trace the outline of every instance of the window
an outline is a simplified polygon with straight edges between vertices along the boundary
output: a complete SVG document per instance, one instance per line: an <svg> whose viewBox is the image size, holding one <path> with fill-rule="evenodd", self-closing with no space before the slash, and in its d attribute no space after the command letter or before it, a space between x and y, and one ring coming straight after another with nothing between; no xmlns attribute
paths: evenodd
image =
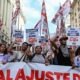
<svg viewBox="0 0 80 80"><path fill-rule="evenodd" d="M4 37L4 35L2 35L2 40Z"/></svg>
<svg viewBox="0 0 80 80"><path fill-rule="evenodd" d="M4 29L3 32L4 34Z"/></svg>
<svg viewBox="0 0 80 80"><path fill-rule="evenodd" d="M75 15L76 17L76 12Z"/></svg>
<svg viewBox="0 0 80 80"><path fill-rule="evenodd" d="M75 23L77 23L77 19L75 19Z"/></svg>
<svg viewBox="0 0 80 80"><path fill-rule="evenodd" d="M78 0L78 6L80 4L80 0Z"/></svg>
<svg viewBox="0 0 80 80"><path fill-rule="evenodd" d="M80 11L80 7L78 7L78 11Z"/></svg>
<svg viewBox="0 0 80 80"><path fill-rule="evenodd" d="M7 12L8 6L8 2L6 2L6 11L5 15L6 13L5 18L6 16L5 21L6 26L7 24L7 19L8 15L7 17L8 11Z"/></svg>
<svg viewBox="0 0 80 80"><path fill-rule="evenodd" d="M72 17L72 20L74 20L74 17Z"/></svg>
<svg viewBox="0 0 80 80"><path fill-rule="evenodd" d="M80 16L79 14L79 18L80 20Z"/></svg>
<svg viewBox="0 0 80 80"><path fill-rule="evenodd" d="M79 6L79 2L78 0L78 4Z"/></svg>

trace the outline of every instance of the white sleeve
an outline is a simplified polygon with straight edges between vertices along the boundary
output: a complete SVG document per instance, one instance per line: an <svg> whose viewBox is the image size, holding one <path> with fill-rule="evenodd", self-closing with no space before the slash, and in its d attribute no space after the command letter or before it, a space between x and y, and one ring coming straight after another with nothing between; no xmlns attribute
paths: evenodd
<svg viewBox="0 0 80 80"><path fill-rule="evenodd" d="M54 52L53 54L52 50L50 50L48 51L46 56L49 57L47 56L52 55L53 59L54 57Z"/></svg>
<svg viewBox="0 0 80 80"><path fill-rule="evenodd" d="M74 65L77 66L77 57L75 57L74 60Z"/></svg>
<svg viewBox="0 0 80 80"><path fill-rule="evenodd" d="M15 55L17 60L21 58L21 56L22 56L20 51L14 51Z"/></svg>

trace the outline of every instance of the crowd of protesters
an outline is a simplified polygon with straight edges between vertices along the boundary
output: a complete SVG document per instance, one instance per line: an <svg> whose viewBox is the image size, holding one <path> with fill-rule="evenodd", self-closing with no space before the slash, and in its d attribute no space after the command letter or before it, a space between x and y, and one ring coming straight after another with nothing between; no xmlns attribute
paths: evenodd
<svg viewBox="0 0 80 80"><path fill-rule="evenodd" d="M68 39L68 37L66 36L61 37L59 40L58 37L57 36L54 40L50 40L50 49L48 49L45 51L43 51L42 47L39 45L35 46L33 51L32 49L31 51L32 45L27 43L28 42L23 42L20 50L16 50L14 46L14 43L9 45L3 44L5 43L0 43L0 63L5 64L9 62L27 62L25 63L31 62L38 63L42 63L46 65L51 65L49 64L53 65L57 65L70 66L76 66L80 67L80 48L79 46L75 52L72 48L68 48L68 45L67 47L66 43ZM56 43L57 39L58 39L60 43L60 44L58 47Z"/></svg>

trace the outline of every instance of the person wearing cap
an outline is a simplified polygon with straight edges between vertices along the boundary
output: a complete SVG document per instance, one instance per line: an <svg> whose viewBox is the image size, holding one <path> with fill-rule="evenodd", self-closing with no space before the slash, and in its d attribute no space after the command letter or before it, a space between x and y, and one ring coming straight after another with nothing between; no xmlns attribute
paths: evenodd
<svg viewBox="0 0 80 80"><path fill-rule="evenodd" d="M60 44L59 51L57 56L58 60L58 64L60 65L69 66L71 65L70 58L70 53L68 48L66 42L68 39L68 37L67 36L63 36L58 40L60 40Z"/></svg>

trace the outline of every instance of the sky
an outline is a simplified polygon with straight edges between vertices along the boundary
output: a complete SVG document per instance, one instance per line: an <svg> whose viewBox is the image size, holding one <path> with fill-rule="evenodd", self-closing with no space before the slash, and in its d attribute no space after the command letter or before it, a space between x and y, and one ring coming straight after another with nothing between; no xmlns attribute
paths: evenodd
<svg viewBox="0 0 80 80"><path fill-rule="evenodd" d="M38 21L39 21L41 17L41 13L42 5L43 0L25 0L21 0L21 8L25 17L26 21L25 26L26 29L29 29L34 28L34 27ZM48 25L50 34L55 33L56 29L56 25L51 22L51 21L56 13L60 6L61 5L67 0L44 0L45 1L46 9L47 17L48 21Z"/></svg>

